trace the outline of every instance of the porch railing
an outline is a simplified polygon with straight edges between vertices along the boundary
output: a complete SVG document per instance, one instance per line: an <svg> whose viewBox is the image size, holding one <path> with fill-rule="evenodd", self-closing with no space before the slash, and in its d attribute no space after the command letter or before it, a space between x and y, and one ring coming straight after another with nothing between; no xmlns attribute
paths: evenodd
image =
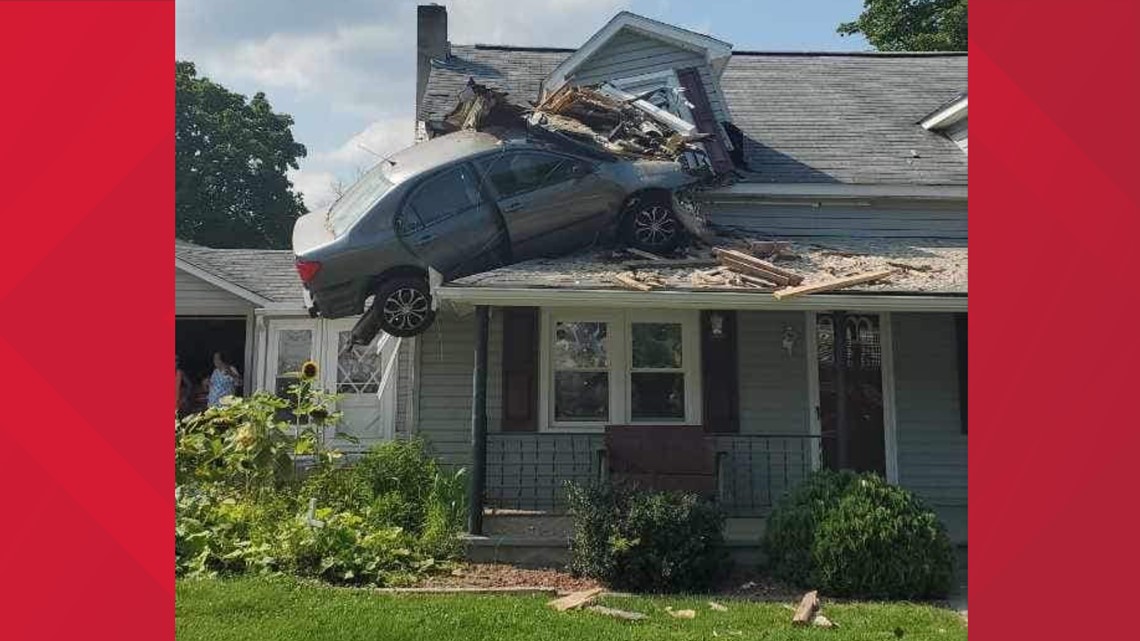
<svg viewBox="0 0 1140 641"><path fill-rule="evenodd" d="M565 511L565 482L588 483L603 479L605 464L604 438L603 434L522 434L495 433L487 435L485 506L491 509L554 512ZM819 449L820 437L808 435L755 434L709 435L717 454L718 500L731 516L764 516L776 502L810 473Z"/></svg>

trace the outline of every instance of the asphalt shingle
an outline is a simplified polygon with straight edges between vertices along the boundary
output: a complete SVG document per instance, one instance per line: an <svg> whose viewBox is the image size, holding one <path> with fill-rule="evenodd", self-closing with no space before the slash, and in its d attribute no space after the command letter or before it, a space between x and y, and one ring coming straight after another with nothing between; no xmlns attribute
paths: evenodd
<svg viewBox="0 0 1140 641"><path fill-rule="evenodd" d="M176 257L207 272L277 303L295 303L303 306L302 286L295 268L293 252L286 250L236 249L217 249L190 244L183 241L175 241Z"/></svg>
<svg viewBox="0 0 1140 641"><path fill-rule="evenodd" d="M967 89L967 58L966 54L785 53L735 52L722 78L722 89L736 125L745 135L745 155L751 171L748 181L776 183L807 183L967 185L967 158L955 144L943 136L924 130L917 122L931 110ZM513 100L523 103L536 99L541 80L573 50L453 45L451 59L434 61L420 114L422 119L440 118L454 107L456 97L469 77L510 94Z"/></svg>

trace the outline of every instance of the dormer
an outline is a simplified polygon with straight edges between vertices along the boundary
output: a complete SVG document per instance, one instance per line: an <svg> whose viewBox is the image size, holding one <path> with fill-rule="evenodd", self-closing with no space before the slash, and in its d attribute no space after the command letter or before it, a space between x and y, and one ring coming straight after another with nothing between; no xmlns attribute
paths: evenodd
<svg viewBox="0 0 1140 641"><path fill-rule="evenodd" d="M700 132L714 134L715 138L705 144L710 158L721 171L732 167L729 152L733 145L723 126L732 120L720 86L720 79L731 57L732 45L712 37L623 11L612 19L577 50L558 65L542 82L541 99L568 84L578 86L608 83L630 95L639 97L693 124Z"/></svg>
<svg viewBox="0 0 1140 641"><path fill-rule="evenodd" d="M968 98L966 93L962 93L939 107L922 119L919 124L926 130L942 134L956 143L963 152L968 154Z"/></svg>

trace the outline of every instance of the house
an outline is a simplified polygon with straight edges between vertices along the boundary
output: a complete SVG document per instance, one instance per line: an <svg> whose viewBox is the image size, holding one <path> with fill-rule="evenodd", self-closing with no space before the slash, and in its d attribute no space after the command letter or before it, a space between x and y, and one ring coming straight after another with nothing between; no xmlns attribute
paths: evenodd
<svg viewBox="0 0 1140 641"><path fill-rule="evenodd" d="M874 470L917 493L937 511L955 541L965 545L967 525L967 56L959 53L835 53L734 51L729 43L627 12L619 13L578 49L450 44L445 7L419 6L417 60L417 138L431 138L468 79L534 102L566 85L609 82L685 119L713 137L705 144L709 159L739 176L734 184L701 193L699 206L719 229L794 242L795 269L810 282L888 265L901 270L884 282L779 301L767 293L693 286L689 273L662 271L665 286L635 292L614 283L615 265L599 252L526 262L443 284L435 293L442 307L433 328L416 339L408 430L427 438L441 460L473 471L473 531L494 535L494 545L527 544L511 533L546 527L508 525L503 513L561 513L564 481L591 481L613 467L611 436L627 426L646 425L635 442L661 460L679 458L662 444L685 427L715 454L716 495L752 538L775 501L810 471L821 466Z"/></svg>
<svg viewBox="0 0 1140 641"><path fill-rule="evenodd" d="M565 547L564 482L590 482L618 469L646 468L656 483L710 483L731 517L728 535L754 543L772 505L810 471L823 466L873 470L914 491L937 511L956 543L967 543L967 59L964 54L735 52L730 43L622 11L578 49L450 44L445 7L430 5L418 8L416 137L431 138L470 78L522 101L536 101L568 84L609 83L691 123L706 135L705 149L713 165L738 177L731 185L700 192L698 206L715 228L749 239L789 240L794 258L786 265L812 282L888 266L899 271L885 281L778 301L767 290L702 286L690 269L657 269L662 285L645 292L623 288L612 277L625 267L600 250L521 263L442 284L433 291L440 307L433 327L418 337L349 350L343 340L355 319L331 321L307 316L289 252L210 249L178 244L176 258L180 337L219 322L243 349L248 388L280 390L284 374L309 357L321 361L325 385L345 393L346 429L372 442L400 435L421 435L444 464L471 470L471 522L476 552Z"/></svg>
<svg viewBox="0 0 1140 641"><path fill-rule="evenodd" d="M346 450L361 449L395 436L407 411L411 351L392 343L377 351L376 345L348 347L347 335L354 321L311 318L307 313L292 254L289 250L216 249L175 241L176 348L183 369L197 382L210 374L212 352L222 350L243 375L243 390L273 390L283 394L293 380L286 375L299 371L304 360L315 360L319 365L321 387L342 394L339 407L345 414L340 429L359 439L359 443L337 443ZM389 364L393 384L380 387L385 365Z"/></svg>

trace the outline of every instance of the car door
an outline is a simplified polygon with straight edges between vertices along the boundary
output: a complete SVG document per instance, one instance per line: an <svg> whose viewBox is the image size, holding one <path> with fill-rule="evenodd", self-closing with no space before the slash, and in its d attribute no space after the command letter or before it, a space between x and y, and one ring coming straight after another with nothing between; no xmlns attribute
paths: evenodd
<svg viewBox="0 0 1140 641"><path fill-rule="evenodd" d="M448 279L455 278L495 266L498 262L505 235L501 221L493 203L485 198L479 188L477 175L466 163L442 170L425 178L411 190L396 220L398 234L413 253Z"/></svg>
<svg viewBox="0 0 1140 641"><path fill-rule="evenodd" d="M505 222L510 238L514 258L518 260L564 252L590 242L621 205L622 194L616 186L598 176L592 163L566 155L531 150L505 151L483 159L479 164Z"/></svg>

